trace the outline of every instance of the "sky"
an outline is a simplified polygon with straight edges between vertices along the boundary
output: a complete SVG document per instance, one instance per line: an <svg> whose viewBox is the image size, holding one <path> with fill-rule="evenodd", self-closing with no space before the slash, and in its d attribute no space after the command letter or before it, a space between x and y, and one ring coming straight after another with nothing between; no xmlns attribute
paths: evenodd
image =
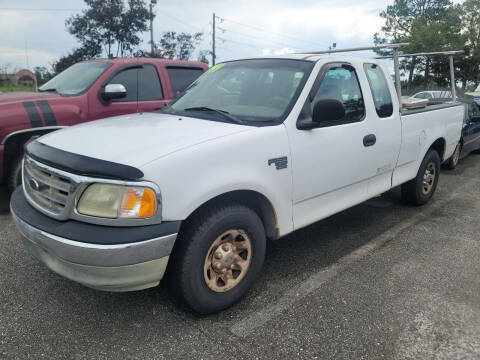
<svg viewBox="0 0 480 360"><path fill-rule="evenodd" d="M374 33L380 30L383 23L378 13L394 0L366 0L362 1L348 0L206 0L158 0L155 6L154 39L158 41L164 31L191 32L204 32L204 39L198 49L211 50L212 15L215 11L217 18L217 62L231 59L290 52L302 52L328 49L329 44L336 43L341 48L372 45ZM0 66L7 64L16 69L50 65L54 61L79 45L74 37L66 31L65 20L85 8L84 0L0 0ZM149 50L149 31L141 34L142 42L138 48Z"/></svg>

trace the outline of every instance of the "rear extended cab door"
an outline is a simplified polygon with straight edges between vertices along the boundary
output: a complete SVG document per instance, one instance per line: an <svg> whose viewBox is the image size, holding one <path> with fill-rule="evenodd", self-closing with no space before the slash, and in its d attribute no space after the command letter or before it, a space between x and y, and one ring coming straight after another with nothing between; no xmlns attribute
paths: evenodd
<svg viewBox="0 0 480 360"><path fill-rule="evenodd" d="M381 118L377 113L363 61L356 59L350 62L336 61L318 63L311 76L317 76L295 125L289 122L288 130L291 147L293 188L293 213L294 227L297 229L350 207L389 189L391 185L391 177L400 146L401 138L400 122L398 104L393 100L391 113ZM324 99L334 99L342 102L346 109L346 116L338 122L322 124L312 129L304 130L298 127L299 122L311 121L313 107L316 101ZM392 92L393 85L387 82L386 96Z"/></svg>

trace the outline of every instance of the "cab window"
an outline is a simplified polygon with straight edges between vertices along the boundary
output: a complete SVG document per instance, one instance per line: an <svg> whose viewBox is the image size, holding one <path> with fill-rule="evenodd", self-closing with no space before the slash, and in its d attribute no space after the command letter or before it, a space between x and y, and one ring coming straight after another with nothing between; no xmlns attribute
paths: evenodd
<svg viewBox="0 0 480 360"><path fill-rule="evenodd" d="M380 67L374 64L365 64L364 66L369 83L373 98L377 114L380 118L384 118L389 117L393 114L393 106L391 94L385 77L383 72Z"/></svg>
<svg viewBox="0 0 480 360"><path fill-rule="evenodd" d="M157 71L153 65L147 64L142 66L142 68L138 69L138 101L148 101L163 100L163 94L162 89Z"/></svg>
<svg viewBox="0 0 480 360"><path fill-rule="evenodd" d="M163 100L163 94L162 89L157 71L153 65L149 64L145 64L122 70L109 81L109 84L120 84L124 85L127 91L127 95L125 98L113 100L115 102L130 102Z"/></svg>
<svg viewBox="0 0 480 360"><path fill-rule="evenodd" d="M167 72L169 76L172 88L175 95L182 93L185 89L199 77L203 74L203 68L172 67L167 67Z"/></svg>
<svg viewBox="0 0 480 360"><path fill-rule="evenodd" d="M358 78L354 68L348 65L342 65L344 66L332 67L327 71L313 100L310 105L311 112L313 115L313 108L319 100L332 99L340 101L345 106L345 117L341 120L335 123L335 125L358 122L363 120L365 113L365 106Z"/></svg>
<svg viewBox="0 0 480 360"><path fill-rule="evenodd" d="M109 84L120 84L124 86L127 90L127 94L125 98L117 99L113 100L113 102L137 102L138 90L137 84L138 80L137 78L138 76L138 68L136 67L134 68L128 68L117 73L109 82Z"/></svg>
<svg viewBox="0 0 480 360"><path fill-rule="evenodd" d="M468 105L468 115L470 120L473 116L477 116L480 115L480 110L479 106L475 103L472 103Z"/></svg>

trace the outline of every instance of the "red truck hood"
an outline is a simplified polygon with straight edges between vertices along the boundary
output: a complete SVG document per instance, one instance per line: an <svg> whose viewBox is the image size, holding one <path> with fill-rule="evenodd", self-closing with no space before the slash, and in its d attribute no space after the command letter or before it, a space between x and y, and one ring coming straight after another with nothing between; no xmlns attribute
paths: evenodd
<svg viewBox="0 0 480 360"><path fill-rule="evenodd" d="M0 93L0 105L28 101L47 100L60 97L60 95L53 93L29 92L14 92L12 93Z"/></svg>
<svg viewBox="0 0 480 360"><path fill-rule="evenodd" d="M53 127L58 127L60 119L66 126L71 124L64 119L68 113L68 120L74 119L74 114L70 111L71 105L67 110L63 104L63 108L59 109L58 103L65 104L65 99L58 94L52 93L18 92L20 93L0 93L0 144L10 134L17 131L34 128Z"/></svg>

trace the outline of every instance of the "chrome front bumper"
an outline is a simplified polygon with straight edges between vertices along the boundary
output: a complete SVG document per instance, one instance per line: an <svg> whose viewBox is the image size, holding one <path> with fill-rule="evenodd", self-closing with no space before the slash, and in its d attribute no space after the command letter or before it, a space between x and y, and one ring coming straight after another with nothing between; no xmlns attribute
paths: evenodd
<svg viewBox="0 0 480 360"><path fill-rule="evenodd" d="M177 236L176 233L140 242L112 245L93 244L71 240L51 234L32 226L17 216L12 208L11 213L15 223L21 234L26 248L40 261L53 271L69 279L95 289L114 292L139 290L157 286L165 273L170 253Z"/></svg>

